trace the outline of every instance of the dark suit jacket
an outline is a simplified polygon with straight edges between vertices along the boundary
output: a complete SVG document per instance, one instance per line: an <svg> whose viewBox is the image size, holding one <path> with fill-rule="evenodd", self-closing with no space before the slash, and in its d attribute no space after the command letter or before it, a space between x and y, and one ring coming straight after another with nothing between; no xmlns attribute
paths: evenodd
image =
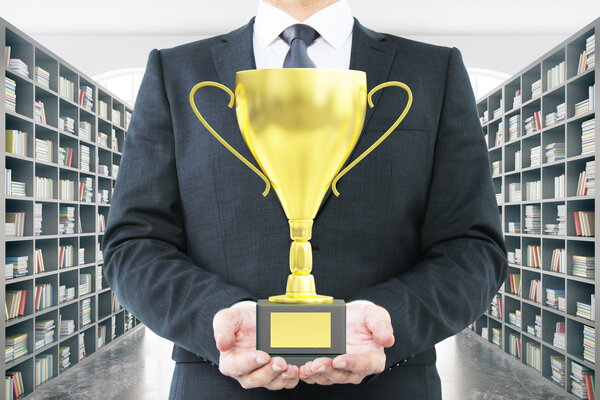
<svg viewBox="0 0 600 400"><path fill-rule="evenodd" d="M458 332L483 313L506 275L506 254L490 172L490 165L470 83L459 50L426 44L368 30L356 21L354 25L350 68L366 71L368 89L391 79L406 83L412 90L415 102L403 122L384 143L339 181L340 198L327 194L315 219L312 242L317 292L347 300L367 299L386 308L392 316L395 345L386 351L388 367L414 354L408 365L432 365L435 361L434 343ZM213 338L212 319L217 311L245 299L254 300L285 292L290 243L288 223L274 190L263 199L264 182L220 145L203 127L190 108L187 96L195 83L208 80L219 81L233 90L236 70L254 69L251 23L228 34L151 53L133 113L104 238L105 277L123 305L152 330L175 343L173 359L180 362L208 360L217 364L219 355ZM215 129L247 159L253 160L240 134L234 110L227 108L228 97L216 88L203 88L196 93L196 105ZM349 161L357 157L393 123L407 102L404 90L390 87L374 95L375 108L368 110L362 135Z"/></svg>

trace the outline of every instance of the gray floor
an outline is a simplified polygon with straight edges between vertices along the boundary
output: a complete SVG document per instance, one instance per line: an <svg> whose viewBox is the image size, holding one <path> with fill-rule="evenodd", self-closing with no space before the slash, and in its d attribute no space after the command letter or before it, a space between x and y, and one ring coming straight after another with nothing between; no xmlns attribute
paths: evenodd
<svg viewBox="0 0 600 400"><path fill-rule="evenodd" d="M25 398L28 400L154 400L167 399L170 380L175 365L170 358L171 344L144 327L140 327L113 344L102 349L94 356L85 360L77 367L46 383L32 395ZM444 400L494 400L499 399L522 400L553 400L573 398L528 367L514 362L509 356L498 351L469 331L465 331L438 344L438 367L442 382Z"/></svg>

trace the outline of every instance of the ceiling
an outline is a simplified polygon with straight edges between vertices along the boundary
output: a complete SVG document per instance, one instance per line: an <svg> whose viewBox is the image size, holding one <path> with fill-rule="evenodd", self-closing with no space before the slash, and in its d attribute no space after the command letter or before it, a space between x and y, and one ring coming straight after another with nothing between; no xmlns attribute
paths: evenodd
<svg viewBox="0 0 600 400"><path fill-rule="evenodd" d="M207 36L231 30L245 23L255 13L257 0L104 0L99 1L71 0L0 0L0 17L4 18L22 30L34 35L192 35ZM420 1L398 0L349 0L354 14L362 23L376 30L406 35L568 35L600 16L600 0L567 1L563 0L436 0Z"/></svg>

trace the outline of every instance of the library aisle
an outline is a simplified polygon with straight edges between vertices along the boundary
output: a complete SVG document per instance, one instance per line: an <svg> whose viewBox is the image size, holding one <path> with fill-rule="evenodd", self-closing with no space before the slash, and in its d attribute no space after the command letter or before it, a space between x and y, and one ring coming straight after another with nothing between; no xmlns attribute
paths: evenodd
<svg viewBox="0 0 600 400"><path fill-rule="evenodd" d="M40 387L28 400L156 400L167 399L174 363L170 358L172 344L145 327L141 326L111 345L100 349L95 357L88 359L77 368L68 371ZM533 399L556 400L572 397L548 380L539 379L539 374L526 365L514 362L509 354L496 351L492 344L484 342L468 329L442 342L437 346L438 356L437 366L441 377L444 400L529 400Z"/></svg>

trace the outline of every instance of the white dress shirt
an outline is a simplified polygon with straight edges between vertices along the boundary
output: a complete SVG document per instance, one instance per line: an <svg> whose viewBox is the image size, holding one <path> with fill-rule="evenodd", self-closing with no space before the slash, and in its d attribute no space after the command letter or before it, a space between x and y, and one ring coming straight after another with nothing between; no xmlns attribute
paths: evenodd
<svg viewBox="0 0 600 400"><path fill-rule="evenodd" d="M254 24L253 44L255 60L257 69L270 68L282 68L285 57L290 48L279 36L283 30L294 24L301 23L309 25L319 32L320 37L308 47L308 54L318 68L349 69L352 38L352 31L354 22L347 0L340 0L314 14L305 21L301 22L279 9L260 0ZM239 307L243 306L256 307L256 301L241 301L231 307ZM374 304L366 300L356 300L348 304L356 303L369 304Z"/></svg>
<svg viewBox="0 0 600 400"><path fill-rule="evenodd" d="M318 68L348 69L350 62L352 35L354 20L347 0L341 0L315 13L302 23L278 8L259 0L258 8L254 24L253 45L255 60L257 69L270 68L282 68L284 59L289 50L289 46L278 36L289 26L300 23L313 27L321 35L308 48L308 54Z"/></svg>

